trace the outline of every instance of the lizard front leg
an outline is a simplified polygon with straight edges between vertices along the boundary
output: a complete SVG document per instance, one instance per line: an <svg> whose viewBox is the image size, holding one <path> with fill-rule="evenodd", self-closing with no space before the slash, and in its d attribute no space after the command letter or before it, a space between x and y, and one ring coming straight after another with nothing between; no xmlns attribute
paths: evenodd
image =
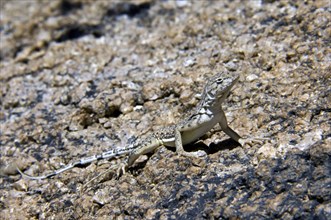
<svg viewBox="0 0 331 220"><path fill-rule="evenodd" d="M182 136L180 131L177 126L175 129L175 140L176 152L180 155L186 156L189 157L201 157L206 155L206 152L205 152L201 150L194 152L186 152L183 147L182 140Z"/></svg>
<svg viewBox="0 0 331 220"><path fill-rule="evenodd" d="M222 130L229 136L234 140L240 144L242 146L247 145L245 144L251 145L253 141L254 142L262 143L256 138L242 138L239 134L229 127L227 121L224 111L221 109L220 113L220 117L219 124L220 125Z"/></svg>
<svg viewBox="0 0 331 220"><path fill-rule="evenodd" d="M234 140L240 144L243 145L243 143L241 143L241 139L242 139L240 135L235 132L234 130L229 127L227 121L224 111L221 108L220 115L219 124L221 127L222 131L223 131Z"/></svg>

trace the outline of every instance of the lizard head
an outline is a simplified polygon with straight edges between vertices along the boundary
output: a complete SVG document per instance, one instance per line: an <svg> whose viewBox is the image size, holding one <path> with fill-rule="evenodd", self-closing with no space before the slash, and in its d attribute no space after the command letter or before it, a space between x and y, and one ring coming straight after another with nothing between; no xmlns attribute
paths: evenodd
<svg viewBox="0 0 331 220"><path fill-rule="evenodd" d="M217 74L211 77L207 83L204 89L204 91L202 96L202 100L204 100L204 104L208 106L213 106L217 107L221 105L224 100L228 95L231 89L238 80L239 78L239 74L234 74L236 73L224 71Z"/></svg>

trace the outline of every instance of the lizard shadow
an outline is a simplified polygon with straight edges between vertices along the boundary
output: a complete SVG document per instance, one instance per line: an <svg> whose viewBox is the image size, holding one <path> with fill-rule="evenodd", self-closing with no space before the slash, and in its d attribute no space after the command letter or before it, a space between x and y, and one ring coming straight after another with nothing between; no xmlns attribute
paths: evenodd
<svg viewBox="0 0 331 220"><path fill-rule="evenodd" d="M241 146L240 145L240 144L233 140L234 139L229 138L221 141L217 143L211 143L209 146L205 145L207 146L207 150L206 153L208 154L212 154L216 153L220 151L226 150L230 150L234 149Z"/></svg>
<svg viewBox="0 0 331 220"><path fill-rule="evenodd" d="M216 143L211 143L209 146L202 142L203 141L198 141L192 144L189 144L184 146L184 150L188 152L194 152L200 150L205 151L208 155L211 154L217 153L217 152L225 150L231 150L241 146L240 145L240 144L233 140L234 139L229 138ZM171 151L176 152L176 148L170 147L166 147L167 149Z"/></svg>
<svg viewBox="0 0 331 220"><path fill-rule="evenodd" d="M231 150L236 148L240 146L240 144L230 138L229 139L223 140L219 142L215 143L211 143L209 146L205 144L201 141L198 141L192 144L189 144L184 146L184 150L188 152L195 152L199 150L205 151L207 155L213 154L224 150ZM148 158L148 159L141 162L137 163L132 167L129 168L134 175L139 175L139 173L141 173L143 169L146 165L151 156L155 153L153 152L145 154ZM176 153L176 148L172 147L169 147L165 146L167 149L175 153Z"/></svg>

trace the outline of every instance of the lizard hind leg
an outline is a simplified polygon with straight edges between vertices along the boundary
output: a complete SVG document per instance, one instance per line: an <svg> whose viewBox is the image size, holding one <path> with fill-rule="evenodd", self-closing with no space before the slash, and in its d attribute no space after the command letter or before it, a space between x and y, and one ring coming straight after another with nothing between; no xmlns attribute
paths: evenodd
<svg viewBox="0 0 331 220"><path fill-rule="evenodd" d="M175 140L176 150L177 154L182 155L188 157L202 157L206 156L206 152L201 150L194 152L188 152L184 150L182 142L181 134L178 128L177 130L176 128L175 133Z"/></svg>

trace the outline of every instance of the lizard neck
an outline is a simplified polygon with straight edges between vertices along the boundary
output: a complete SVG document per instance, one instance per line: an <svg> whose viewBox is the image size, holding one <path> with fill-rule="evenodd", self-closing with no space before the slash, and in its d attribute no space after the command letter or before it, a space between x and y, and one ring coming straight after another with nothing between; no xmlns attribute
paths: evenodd
<svg viewBox="0 0 331 220"><path fill-rule="evenodd" d="M197 111L195 111L199 113L200 114L206 114L204 113L211 114L216 114L221 111L222 107L222 104L225 98L218 99L214 97L205 97L200 103L197 107Z"/></svg>

